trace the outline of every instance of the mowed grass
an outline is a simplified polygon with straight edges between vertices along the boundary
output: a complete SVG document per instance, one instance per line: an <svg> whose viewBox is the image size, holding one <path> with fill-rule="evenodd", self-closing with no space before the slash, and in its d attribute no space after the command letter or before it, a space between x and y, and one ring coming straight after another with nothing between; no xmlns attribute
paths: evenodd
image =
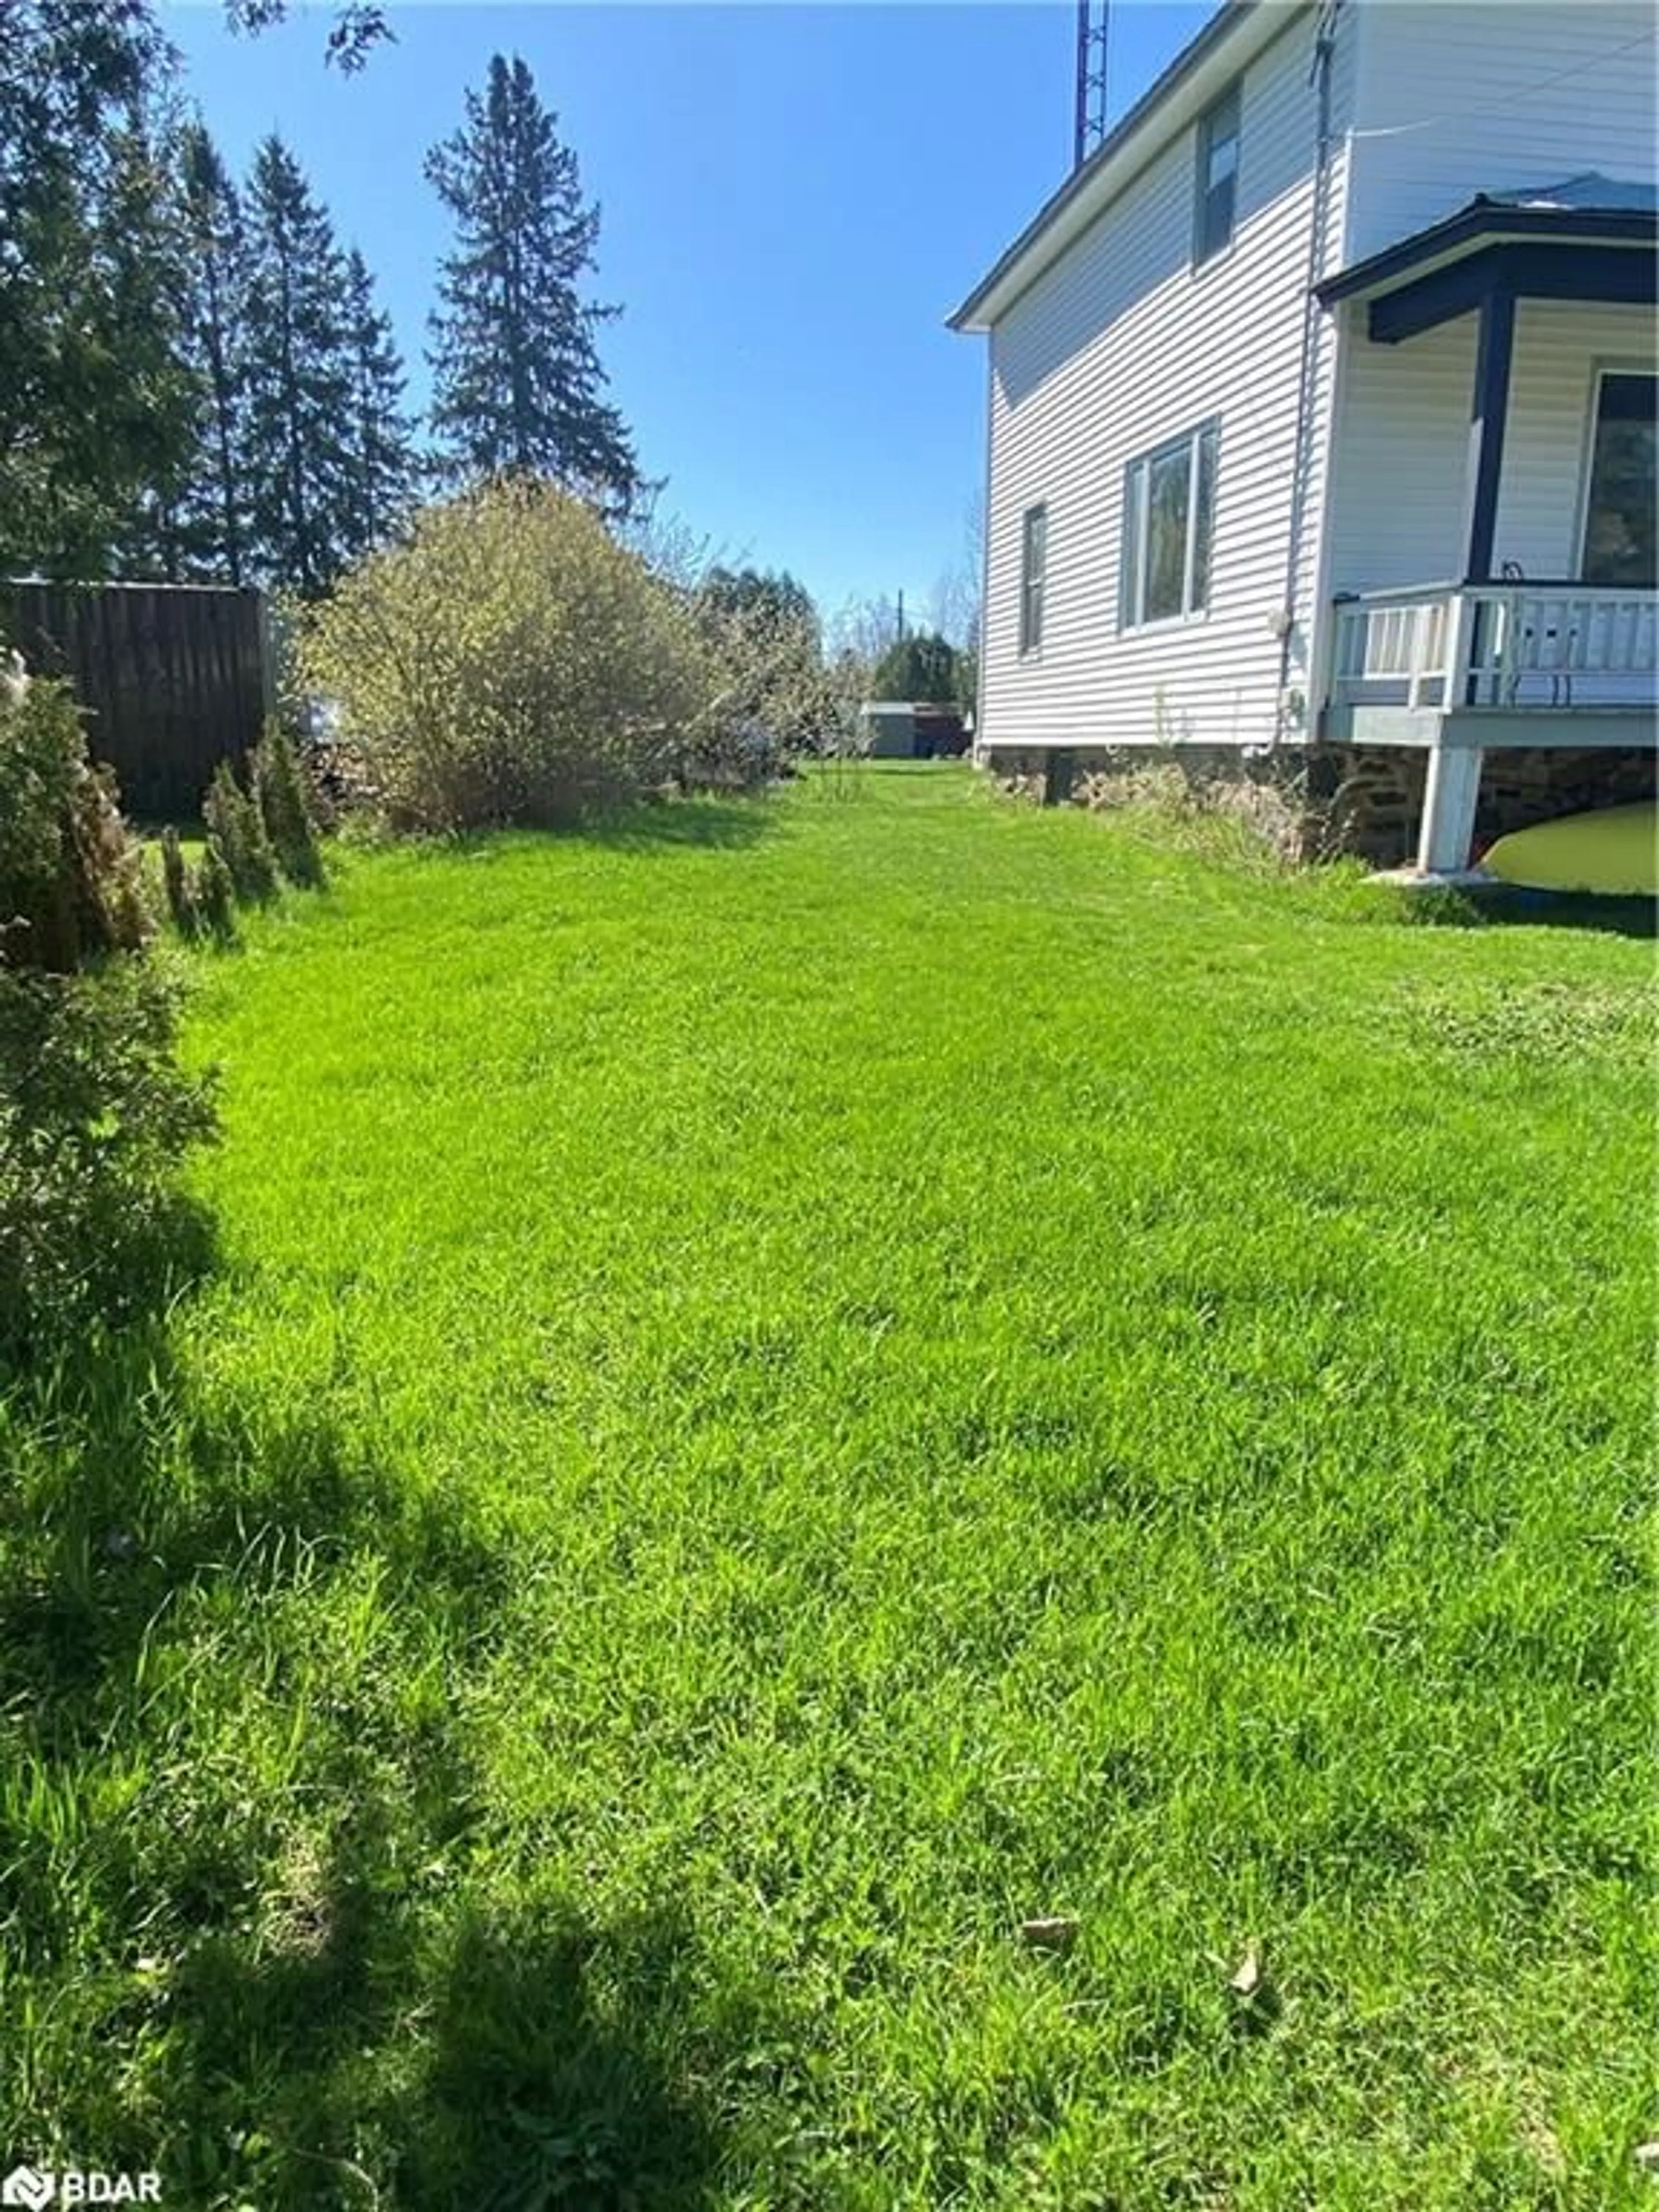
<svg viewBox="0 0 1659 2212"><path fill-rule="evenodd" d="M349 855L332 889L260 921L240 954L199 957L190 1051L222 1068L223 1143L197 1178L219 1225L216 1273L152 1331L86 1353L0 1433L0 2154L162 2172L165 2204L193 2208L960 2208L1459 2212L1644 2203L1652 2033L1651 1189L1650 949L1582 928L1415 927L1368 888L1255 878L1117 823L1000 805L963 770L872 770L756 804L665 809L592 836ZM1022 1939L1036 1917L1076 1923L1066 1949Z"/></svg>

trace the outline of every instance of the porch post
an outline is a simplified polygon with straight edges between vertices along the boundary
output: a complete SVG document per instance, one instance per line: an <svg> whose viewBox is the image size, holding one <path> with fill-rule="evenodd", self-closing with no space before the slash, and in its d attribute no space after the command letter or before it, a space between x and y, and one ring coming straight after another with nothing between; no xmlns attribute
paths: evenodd
<svg viewBox="0 0 1659 2212"><path fill-rule="evenodd" d="M1464 580L1476 583L1492 581L1498 504L1507 415L1515 316L1515 294L1500 280L1495 281L1481 299L1469 442L1466 496L1467 520Z"/></svg>
<svg viewBox="0 0 1659 2212"><path fill-rule="evenodd" d="M1425 872L1453 872L1467 867L1472 844L1484 752L1480 747L1449 745L1442 742L1430 749L1417 866Z"/></svg>

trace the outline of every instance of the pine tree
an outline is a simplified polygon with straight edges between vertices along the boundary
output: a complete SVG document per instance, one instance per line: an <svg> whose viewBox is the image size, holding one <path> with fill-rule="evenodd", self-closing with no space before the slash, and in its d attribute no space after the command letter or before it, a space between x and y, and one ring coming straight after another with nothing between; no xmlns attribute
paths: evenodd
<svg viewBox="0 0 1659 2212"><path fill-rule="evenodd" d="M363 69L373 48L381 41L395 42L395 34L385 19L385 10L379 0L340 0L325 43L325 60L348 76ZM226 18L234 30L255 33L288 19L288 0L224 0Z"/></svg>
<svg viewBox="0 0 1659 2212"><path fill-rule="evenodd" d="M135 454L139 471L130 520L112 531L106 571L125 577L181 581L190 565L191 544L185 507L198 460L201 392L191 356L192 309L188 277L189 252L177 167L180 134L179 112L168 80L149 88L124 129L106 146L103 222L112 319L131 345L152 356L148 375L130 359L134 384L123 396L122 412L153 411L149 432Z"/></svg>
<svg viewBox="0 0 1659 2212"><path fill-rule="evenodd" d="M126 0L4 0L0 8L0 574L40 568L73 577L107 574L139 526L143 492L175 477L190 447L191 383L179 356L172 286L175 261L158 125L173 81L170 53L146 9Z"/></svg>
<svg viewBox="0 0 1659 2212"><path fill-rule="evenodd" d="M210 840L204 848L188 889L199 926L204 927L218 942L228 945L236 935L234 889L228 869L217 847Z"/></svg>
<svg viewBox="0 0 1659 2212"><path fill-rule="evenodd" d="M305 778L289 738L278 722L270 721L252 757L252 788L261 822L279 868L290 883L300 887L317 887L324 882L325 873Z"/></svg>
<svg viewBox="0 0 1659 2212"><path fill-rule="evenodd" d="M216 852L231 883L236 901L242 904L264 904L276 896L278 887L276 862L257 803L238 781L228 761L218 763L203 802L203 817L210 848Z"/></svg>
<svg viewBox="0 0 1659 2212"><path fill-rule="evenodd" d="M252 539L261 571L310 599L323 592L349 560L350 461L347 441L352 398L351 350L345 270L329 218L314 198L293 155L272 135L258 149L246 204L247 266L244 319L246 370L246 434Z"/></svg>
<svg viewBox="0 0 1659 2212"><path fill-rule="evenodd" d="M240 197L208 131L197 120L181 132L179 164L186 265L185 347L198 390L198 449L182 503L181 530L191 572L241 586L246 568L249 489L243 455L246 405L242 331L245 248Z"/></svg>
<svg viewBox="0 0 1659 2212"><path fill-rule="evenodd" d="M600 216L582 202L576 156L557 137L556 118L540 104L526 64L493 56L486 94L467 93L465 125L428 154L425 173L456 221L457 247L440 265L441 311L433 317L434 393L430 417L445 474L461 483L505 474L542 476L624 514L642 488L628 433L618 413L601 398L605 380L594 343L594 327L620 310L583 303L576 286L592 264Z"/></svg>
<svg viewBox="0 0 1659 2212"><path fill-rule="evenodd" d="M199 923L197 904L178 830L171 826L164 827L159 842L166 902L173 924L180 936L189 940L196 935Z"/></svg>
<svg viewBox="0 0 1659 2212"><path fill-rule="evenodd" d="M383 542L412 499L421 469L413 442L414 421L401 410L406 379L388 316L375 306L372 280L360 252L354 246L346 262L346 301L352 392L347 434L349 480L347 533L351 554L359 556Z"/></svg>

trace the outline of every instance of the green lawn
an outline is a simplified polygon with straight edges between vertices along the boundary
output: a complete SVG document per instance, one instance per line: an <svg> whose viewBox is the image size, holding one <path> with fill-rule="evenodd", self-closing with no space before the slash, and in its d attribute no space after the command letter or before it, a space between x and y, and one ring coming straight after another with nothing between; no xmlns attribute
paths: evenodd
<svg viewBox="0 0 1659 2212"><path fill-rule="evenodd" d="M602 836L348 855L334 889L258 922L240 954L198 957L190 1051L222 1066L224 1139L198 1176L220 1240L213 1277L141 1339L98 1350L0 1425L0 2153L161 2171L174 2212L651 2207L1417 2212L1641 2205L1656 1977L1643 1923L1652 1836L1650 947L1578 927L1413 926L1369 888L1251 878L1104 820L1000 805L964 770L895 769L753 804L663 809ZM1068 1949L1021 1939L1034 1916L1075 1922Z"/></svg>

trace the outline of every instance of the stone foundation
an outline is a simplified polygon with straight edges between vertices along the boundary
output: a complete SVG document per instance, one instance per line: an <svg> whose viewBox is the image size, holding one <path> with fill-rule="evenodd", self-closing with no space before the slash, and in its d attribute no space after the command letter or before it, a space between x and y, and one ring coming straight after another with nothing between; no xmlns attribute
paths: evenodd
<svg viewBox="0 0 1659 2212"><path fill-rule="evenodd" d="M1159 769L1177 775L1195 791L1219 784L1271 790L1301 815L1301 857L1311 860L1352 854L1382 869L1410 865L1415 859L1426 782L1427 755L1417 748L1313 744L1249 754L1233 747L1158 747L993 748L981 762L1010 793L1053 805L1077 797L1087 803L1093 778L1127 779ZM1656 798L1659 755L1650 747L1583 749L1540 747L1488 751L1483 767L1474 841L1476 853L1510 830L1592 808Z"/></svg>
<svg viewBox="0 0 1659 2212"><path fill-rule="evenodd" d="M1476 814L1475 844L1480 850L1504 835L1560 817L1602 807L1653 799L1659 795L1659 753L1649 747L1576 749L1540 748L1488 751L1485 757Z"/></svg>
<svg viewBox="0 0 1659 2212"><path fill-rule="evenodd" d="M1063 804L1086 775L1140 774L1153 767L1168 766L1195 782L1235 777L1258 761L1234 746L1114 746L1081 744L1069 747L988 747L975 760L1008 789L1042 798L1049 804Z"/></svg>
<svg viewBox="0 0 1659 2212"><path fill-rule="evenodd" d="M1397 865L1410 856L1421 807L1424 776L1423 757L1393 749L1289 746L1253 752L1230 746L1003 748L988 750L983 763L1009 794L1050 805L1073 800L1092 805L1111 803L1102 793L1116 783L1124 797L1133 797L1135 781L1154 776L1178 778L1195 798L1216 801L1229 794L1237 802L1230 809L1250 819L1259 810L1264 827L1271 813L1276 848L1293 847L1295 858L1312 861L1344 851L1358 853L1379 866ZM1269 795L1279 805L1258 806Z"/></svg>
<svg viewBox="0 0 1659 2212"><path fill-rule="evenodd" d="M1306 757L1308 803L1323 856L1352 854L1380 869L1405 866L1415 858L1426 784L1426 754L1414 748L1321 744L1309 748Z"/></svg>

